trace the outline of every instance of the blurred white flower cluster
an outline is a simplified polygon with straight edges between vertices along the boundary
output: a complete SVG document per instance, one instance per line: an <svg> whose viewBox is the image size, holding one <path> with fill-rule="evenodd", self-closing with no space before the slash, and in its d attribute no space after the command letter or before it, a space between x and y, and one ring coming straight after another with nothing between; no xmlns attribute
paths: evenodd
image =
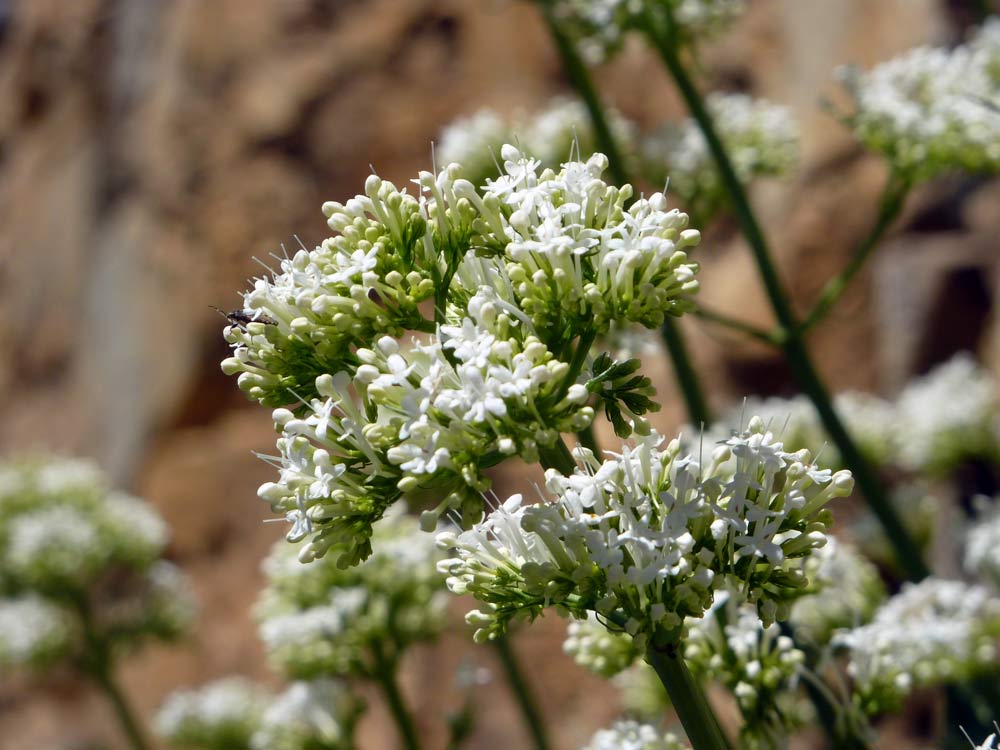
<svg viewBox="0 0 1000 750"><path fill-rule="evenodd" d="M443 576L435 567L443 555L436 548L433 535L421 532L416 521L398 506L376 526L374 553L364 562L352 568L338 568L335 559L327 557L304 565L297 561L294 546L279 542L263 565L268 582L257 605L260 635L272 664L291 680L333 676L369 677L377 673L382 653L400 654L413 643L435 637L444 627L448 598Z"/></svg>
<svg viewBox="0 0 1000 750"><path fill-rule="evenodd" d="M632 720L619 720L609 728L597 731L583 750L690 750L690 745L671 733L665 733L650 724L645 724Z"/></svg>
<svg viewBox="0 0 1000 750"><path fill-rule="evenodd" d="M358 702L343 686L332 680L294 682L282 694L275 696L266 688L242 677L228 677L192 690L176 691L168 697L157 714L155 728L171 750L194 748L201 750L352 750L354 726L360 708Z"/></svg>
<svg viewBox="0 0 1000 750"><path fill-rule="evenodd" d="M552 14L574 43L583 59L590 64L601 63L620 48L627 32L644 24L647 0L554 0ZM700 36L709 35L727 27L743 10L744 0L651 0L658 11L668 13L672 30L683 43L690 43Z"/></svg>
<svg viewBox="0 0 1000 750"><path fill-rule="evenodd" d="M976 502L979 517L968 529L965 540L964 567L970 572L995 585L1000 587L1000 500L995 499L991 502L983 497L977 497Z"/></svg>
<svg viewBox="0 0 1000 750"><path fill-rule="evenodd" d="M503 170L500 153L504 144L516 142L522 150L538 159L544 167L557 169L567 161L585 159L601 149L594 134L591 117L583 103L577 99L555 98L539 111L530 113L518 112L511 116L504 116L491 109L485 108L455 120L443 130L435 154L442 164L458 163L462 165L464 177L478 187L486 185L487 180L499 177ZM605 110L616 143L628 150L635 139L634 126L612 107Z"/></svg>
<svg viewBox="0 0 1000 750"><path fill-rule="evenodd" d="M850 392L838 394L833 401L838 413L865 455L878 466L894 466L909 473L927 476L945 476L968 459L1000 460L1000 388L995 377L983 368L968 353L960 353L927 374L910 381L893 402L871 394ZM738 425L744 414L758 414L791 450L807 448L826 466L838 467L840 459L807 399L802 395L789 398L749 399L726 415L706 433L688 428L689 441L698 439L708 446L723 441Z"/></svg>
<svg viewBox="0 0 1000 750"><path fill-rule="evenodd" d="M1000 634L1000 601L993 592L983 586L930 577L917 584L905 584L901 592L888 599L878 610L870 623L838 634L833 642L849 651L848 672L854 680L854 699L861 709L870 714L894 709L904 697L916 688L946 683L958 683L1000 667L997 639Z"/></svg>
<svg viewBox="0 0 1000 750"><path fill-rule="evenodd" d="M952 49L919 47L865 72L850 68L842 69L841 76L854 100L855 111L845 118L860 140L889 159L894 168L912 180L925 179L949 169L991 173L1000 170L1000 112L996 109L1000 94L1000 21L992 18L964 44Z"/></svg>
<svg viewBox="0 0 1000 750"><path fill-rule="evenodd" d="M6 461L0 468L0 666L34 665L45 666L66 658L79 668L87 664L94 640L109 648L128 647L147 637L168 638L182 634L193 616L193 601L186 577L174 566L161 558L167 543L167 527L155 512L141 500L111 490L103 473L92 463L75 459L35 457Z"/></svg>
<svg viewBox="0 0 1000 750"><path fill-rule="evenodd" d="M291 522L290 541L306 540L300 558L310 560L332 549L343 564L355 564L369 555L372 526L395 501L433 493L444 500L423 518L429 527L445 512L456 511L467 525L482 517L482 493L490 486L483 470L515 454L530 462L557 444L560 431L580 431L594 418L583 367L589 343L616 322L658 327L666 315L679 315L692 308L698 267L685 253L700 240L682 212L667 209L661 193L625 206L632 188L611 186L600 177L608 162L600 153L553 172L509 144L502 148L503 174L479 191L454 163L437 174L421 173L417 198L374 176L368 179L365 196L324 207L338 235L313 251L300 250L272 279L259 279L246 295L240 320L225 329L234 350L222 369L239 376L240 387L264 404L284 405L273 413L278 439L278 481L261 486L259 494ZM402 345L396 338L406 329L431 332L430 341ZM424 318L417 303L434 297L437 322Z"/></svg>
<svg viewBox="0 0 1000 750"><path fill-rule="evenodd" d="M706 105L738 178L745 183L757 177L785 175L793 169L798 159L799 132L796 122L788 108L742 94L711 93L706 99ZM726 193L708 145L698 125L691 117L680 124L668 126L644 139L641 148L643 166L650 179L658 185L669 179L669 190L680 198L689 213L698 223L708 220L727 202Z"/></svg>
<svg viewBox="0 0 1000 750"><path fill-rule="evenodd" d="M806 585L799 559L825 543L830 516L823 506L832 498L849 494L854 483L848 472L833 473L813 467L808 452L786 453L759 419L751 419L748 429L717 448L705 466L696 456L682 455L676 439L663 448L661 436L653 433L602 464L586 451L579 452L584 465L569 477L549 470L545 484L556 499L529 506L516 494L468 532L439 534L439 540L454 556L441 564L453 593L473 595L484 607L468 616L480 641L501 634L511 619L532 619L548 606L563 614L583 619L592 610L613 621L635 639L636 648L643 652L650 636L679 637L686 617L701 617L711 605L715 591L726 588L756 606L766 625L788 612L787 598Z"/></svg>
<svg viewBox="0 0 1000 750"><path fill-rule="evenodd" d="M615 676L630 667L641 655L635 647L634 641L623 633L616 633L600 621L595 612L589 612L585 619L572 621L568 625L566 638L562 648L580 666L595 674L607 677Z"/></svg>
<svg viewBox="0 0 1000 750"><path fill-rule="evenodd" d="M721 591L712 608L699 620L690 623L684 645L684 656L693 672L717 681L726 687L735 698L744 721L741 731L745 745L752 746L751 740L767 737L775 739L789 735L809 717L801 706L801 696L797 695L800 669L806 658L804 653L795 646L791 637L782 634L779 624L763 625L754 608Z"/></svg>

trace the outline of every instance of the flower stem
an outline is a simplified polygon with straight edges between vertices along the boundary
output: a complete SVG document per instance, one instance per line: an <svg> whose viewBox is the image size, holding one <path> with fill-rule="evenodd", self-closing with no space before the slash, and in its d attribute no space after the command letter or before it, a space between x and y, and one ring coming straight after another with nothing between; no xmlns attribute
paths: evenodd
<svg viewBox="0 0 1000 750"><path fill-rule="evenodd" d="M836 276L827 282L813 307L804 318L800 327L804 333L820 322L842 295L855 275L860 271L900 212L911 187L911 182L894 170L889 176L880 199L877 219L871 230L858 245L844 269Z"/></svg>
<svg viewBox="0 0 1000 750"><path fill-rule="evenodd" d="M416 727L397 683L395 660L390 660L384 653L381 646L377 646L372 649L375 665L373 676L384 696L402 741L402 746L407 750L420 750L420 744Z"/></svg>
<svg viewBox="0 0 1000 750"><path fill-rule="evenodd" d="M590 113L597 145L609 160L609 168L615 182L619 185L629 183L628 176L624 161L605 114L599 95L587 68L577 52L573 42L563 31L554 15L551 2L544 0L538 0L538 4L550 34L556 46L568 77Z"/></svg>
<svg viewBox="0 0 1000 750"><path fill-rule="evenodd" d="M780 336L773 331L758 327L746 322L701 306L699 306L693 313L696 317L722 327L726 327L772 346L780 346Z"/></svg>
<svg viewBox="0 0 1000 750"><path fill-rule="evenodd" d="M608 158L612 178L620 186L631 182L624 158L612 131L595 85L587 67L579 55L572 41L563 31L553 13L551 3L546 0L537 1L551 36L557 48L567 75L587 109L594 129L596 144ZM671 357L676 377L686 404L689 419L693 425L711 424L711 415L702 388L692 365L682 333L676 323L668 318L661 327L661 334Z"/></svg>
<svg viewBox="0 0 1000 750"><path fill-rule="evenodd" d="M150 746L141 723L114 675L114 662L110 645L95 627L89 604L86 600L81 599L75 603L82 627L85 652L81 666L83 673L93 681L105 695L113 710L116 718L132 750L147 750Z"/></svg>
<svg viewBox="0 0 1000 750"><path fill-rule="evenodd" d="M797 320L771 257L769 249L742 185L716 132L711 118L678 53L677 47L667 25L647 5L648 35L696 121L716 162L722 182L731 200L732 206L753 254L761 278L780 329L779 341L794 378L815 407L826 430L855 479L870 507L882 525L908 578L917 581L927 576L929 571L919 548L893 507L881 483L847 431L832 405L832 401L810 358Z"/></svg>
<svg viewBox="0 0 1000 750"><path fill-rule="evenodd" d="M729 744L719 724L698 683L691 674L678 650L677 643L669 644L665 647L659 647L651 643L647 651L647 658L666 690L694 750L729 750Z"/></svg>
<svg viewBox="0 0 1000 750"><path fill-rule="evenodd" d="M697 376L691 363L686 344L677 322L668 316L660 328L661 336L672 360L677 381L682 393L687 408L689 420L694 427L707 427L711 425L712 419L708 405Z"/></svg>
<svg viewBox="0 0 1000 750"><path fill-rule="evenodd" d="M510 688L519 708L526 727L532 738L536 750L548 750L551 746L547 737L544 724L531 689L521 669L516 656L509 641L509 637L504 635L491 641L495 647Z"/></svg>

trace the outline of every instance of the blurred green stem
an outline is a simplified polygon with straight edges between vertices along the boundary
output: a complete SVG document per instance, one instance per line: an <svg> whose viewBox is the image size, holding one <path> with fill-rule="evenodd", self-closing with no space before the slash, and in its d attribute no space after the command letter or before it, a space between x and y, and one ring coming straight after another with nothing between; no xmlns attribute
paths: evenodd
<svg viewBox="0 0 1000 750"><path fill-rule="evenodd" d="M383 646L379 644L372 649L374 660L374 667L372 675L384 695L389 709L395 723L405 750L420 750L420 744L417 731L410 712L407 707L397 682L397 660L388 658L383 650Z"/></svg>
<svg viewBox="0 0 1000 750"><path fill-rule="evenodd" d="M509 641L509 636L503 635L492 641L495 647L509 686L522 715L526 728L531 736L536 750L548 750L551 746L546 735L544 723L529 685L521 669L515 654Z"/></svg>
<svg viewBox="0 0 1000 750"><path fill-rule="evenodd" d="M81 669L102 691L113 709L116 718L132 750L147 750L150 746L136 713L130 704L125 693L114 676L114 661L111 647L95 628L89 604L85 599L80 599L75 604L82 626L85 653Z"/></svg>
<svg viewBox="0 0 1000 750"><path fill-rule="evenodd" d="M668 20L647 4L647 35L674 81L692 116L696 121L715 160L724 187L729 195L734 212L751 250L781 333L781 347L797 384L813 403L826 430L852 474L871 508L883 526L908 577L916 582L927 576L929 571L919 548L893 506L880 481L856 445L833 407L831 398L811 360L787 294L779 277L766 241L742 185L716 132L710 115L682 60Z"/></svg>
<svg viewBox="0 0 1000 750"><path fill-rule="evenodd" d="M860 271L899 214L912 185L910 181L894 170L890 173L880 199L876 222L872 229L858 245L845 267L839 274L827 282L814 306L804 318L800 326L803 333L809 330L821 321L846 290L854 276Z"/></svg>

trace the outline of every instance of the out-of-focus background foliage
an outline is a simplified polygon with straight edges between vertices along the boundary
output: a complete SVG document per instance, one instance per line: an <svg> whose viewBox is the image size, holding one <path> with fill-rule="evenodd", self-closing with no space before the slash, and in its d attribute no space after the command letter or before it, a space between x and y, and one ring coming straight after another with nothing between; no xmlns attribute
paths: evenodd
<svg viewBox="0 0 1000 750"><path fill-rule="evenodd" d="M301 242L310 247L328 234L319 205L358 193L371 167L400 184L431 164L430 143L451 119L488 105L502 112L538 108L554 94L570 92L555 52L530 3L492 0L24 0L0 3L0 442L4 453L42 448L95 457L120 485L153 502L174 529L171 557L193 575L202 606L197 635L175 648L153 647L126 663L124 681L147 718L170 690L234 672L268 679L249 610L261 584L259 561L284 528L261 523L270 513L254 492L274 471L252 454L274 448L268 411L247 402L217 365L228 350L220 335L224 322L210 306L237 309L247 278L263 272L253 259ZM802 128L802 164L792 180L756 185L754 194L798 301L811 300L872 222L885 167L818 105L835 92L834 67L848 62L868 66L922 43L948 44L962 35L974 5L953 0L755 0L734 29L705 47L700 59L712 88L747 91L790 106ZM992 310L1000 273L1000 183L960 179L934 182L918 190L885 247L811 341L819 364L834 387L894 393L906 379L966 347L995 370L1000 363L1000 334ZM95 748L118 737L102 702L85 687L66 679L43 689L22 679L0 687L0 748ZM578 747L617 712L611 688L576 667L561 652L563 624L551 618L517 637L559 748ZM685 318L694 357L718 407L750 393L787 394L792 383L778 354ZM769 310L735 228L722 221L701 243L703 301L766 325ZM645 127L683 114L677 96L647 51L636 44L598 74L610 102ZM407 666L404 683L435 746L440 745L441 716L461 706L453 675L471 641L459 624L435 648L420 650ZM526 739L506 691L487 687L473 747L520 747ZM677 427L684 414L664 360L654 366L663 411L653 419L662 430ZM375 699L361 734L362 748L391 747L392 731ZM481 649L475 659L489 667L494 652Z"/></svg>

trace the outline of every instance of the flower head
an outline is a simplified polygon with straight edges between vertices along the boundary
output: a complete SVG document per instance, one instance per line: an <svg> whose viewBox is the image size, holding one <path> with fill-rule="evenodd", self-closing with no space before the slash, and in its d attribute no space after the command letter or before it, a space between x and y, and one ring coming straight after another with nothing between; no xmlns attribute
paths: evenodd
<svg viewBox="0 0 1000 750"><path fill-rule="evenodd" d="M268 706L249 744L250 750L352 750L356 747L353 736L355 723L360 710L360 704L344 685L334 680L316 680L309 682L296 682Z"/></svg>
<svg viewBox="0 0 1000 750"><path fill-rule="evenodd" d="M671 733L664 733L650 724L645 724L632 720L619 720L609 728L600 730L593 736L584 750L689 750L689 745Z"/></svg>
<svg viewBox="0 0 1000 750"><path fill-rule="evenodd" d="M251 738L259 728L262 716L273 698L266 689L243 677L228 677L192 690L174 691L160 707L155 720L156 733L167 741L169 747L180 748L198 747L204 750L229 750L249 747Z"/></svg>

